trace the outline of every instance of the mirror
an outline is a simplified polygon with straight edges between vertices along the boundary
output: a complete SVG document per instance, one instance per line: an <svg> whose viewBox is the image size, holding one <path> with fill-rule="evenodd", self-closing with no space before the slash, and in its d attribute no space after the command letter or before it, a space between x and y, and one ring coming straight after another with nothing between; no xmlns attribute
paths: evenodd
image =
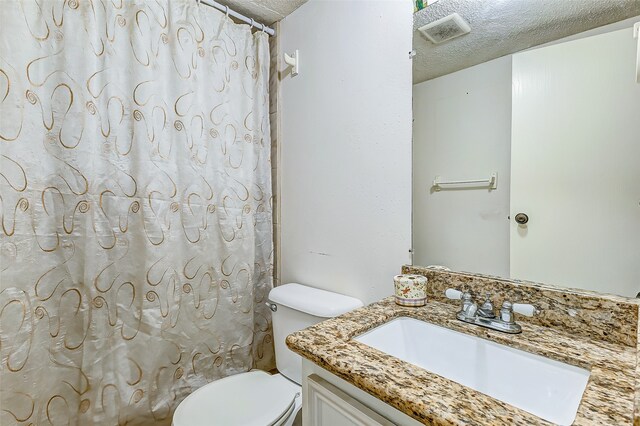
<svg viewBox="0 0 640 426"><path fill-rule="evenodd" d="M634 38L634 24L640 21L640 2L626 1L613 10L601 2L581 2L579 6L569 0L545 4L544 12L538 2L487 2L441 0L426 6L414 14L413 159L413 264L422 266L441 265L456 270L532 281L633 297L640 296L640 82L638 75L640 49L638 37ZM450 16L456 12L468 28Z"/></svg>

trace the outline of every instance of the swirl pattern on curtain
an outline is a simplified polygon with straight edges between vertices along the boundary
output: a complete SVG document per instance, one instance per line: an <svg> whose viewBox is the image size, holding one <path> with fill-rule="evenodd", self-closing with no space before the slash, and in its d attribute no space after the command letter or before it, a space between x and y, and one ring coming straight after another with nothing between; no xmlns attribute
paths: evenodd
<svg viewBox="0 0 640 426"><path fill-rule="evenodd" d="M247 25L236 25L220 13L193 0L21 0L2 3L0 14L0 363L0 424L51 425L170 424L172 411L187 394L210 381L253 368L272 368L273 352L269 310L264 304L272 284L272 211L268 83L270 58L267 33L252 33Z"/></svg>

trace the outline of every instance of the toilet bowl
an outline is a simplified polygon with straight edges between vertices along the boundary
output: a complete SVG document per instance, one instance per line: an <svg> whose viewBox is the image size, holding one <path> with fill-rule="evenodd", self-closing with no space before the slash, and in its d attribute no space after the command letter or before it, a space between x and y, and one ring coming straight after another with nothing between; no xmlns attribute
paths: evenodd
<svg viewBox="0 0 640 426"><path fill-rule="evenodd" d="M290 426L301 406L301 386L279 374L272 375L262 371L250 371L215 381L200 388L187 397L176 409L173 419L173 426L224 425L262 426L268 425L279 426Z"/></svg>
<svg viewBox="0 0 640 426"><path fill-rule="evenodd" d="M269 303L272 313L275 354L277 367L280 373L272 375L263 371L255 370L227 377L208 384L196 390L180 403L173 416L173 426L291 426L302 405L302 358L286 347L285 336L328 318L334 317L363 306L360 300L348 296L293 283L275 287L269 294Z"/></svg>

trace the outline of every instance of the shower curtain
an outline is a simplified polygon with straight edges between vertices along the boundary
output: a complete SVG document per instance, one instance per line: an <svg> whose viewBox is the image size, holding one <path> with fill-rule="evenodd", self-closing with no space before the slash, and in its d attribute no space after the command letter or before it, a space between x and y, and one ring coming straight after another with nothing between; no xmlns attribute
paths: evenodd
<svg viewBox="0 0 640 426"><path fill-rule="evenodd" d="M0 424L71 425L170 424L172 411L187 394L210 381L253 368L271 368L273 363L270 315L264 303L272 284L272 210L268 91L269 50L268 35L231 22L224 14L191 0L17 0L0 5L0 250Z"/></svg>

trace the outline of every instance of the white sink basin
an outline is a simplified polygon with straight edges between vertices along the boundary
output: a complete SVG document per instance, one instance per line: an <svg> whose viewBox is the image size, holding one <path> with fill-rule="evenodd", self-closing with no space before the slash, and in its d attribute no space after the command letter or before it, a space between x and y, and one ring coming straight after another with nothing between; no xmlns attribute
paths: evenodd
<svg viewBox="0 0 640 426"><path fill-rule="evenodd" d="M587 370L502 345L411 318L399 317L355 338L355 340L441 376L505 402L551 422L562 425L569 425L573 423L590 374Z"/></svg>

